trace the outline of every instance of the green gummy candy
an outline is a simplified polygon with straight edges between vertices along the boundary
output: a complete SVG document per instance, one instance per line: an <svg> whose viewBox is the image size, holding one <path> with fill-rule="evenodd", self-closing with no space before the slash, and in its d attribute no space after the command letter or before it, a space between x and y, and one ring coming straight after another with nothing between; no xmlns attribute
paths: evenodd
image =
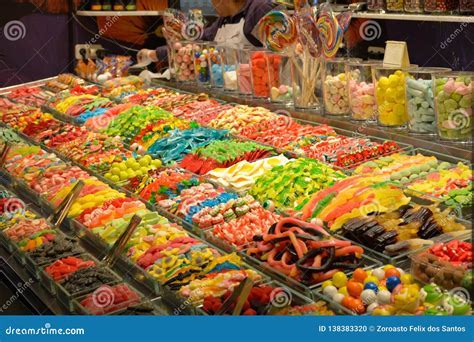
<svg viewBox="0 0 474 342"><path fill-rule="evenodd" d="M458 108L458 104L455 100L451 99L449 99L444 102L444 105L447 111L452 111Z"/></svg>
<svg viewBox="0 0 474 342"><path fill-rule="evenodd" d="M459 106L462 108L467 108L471 107L471 99L467 97L469 96L464 96L459 102Z"/></svg>
<svg viewBox="0 0 474 342"><path fill-rule="evenodd" d="M456 100L454 101L459 102L461 100L462 96L461 94L457 93L452 93L451 95L451 99Z"/></svg>

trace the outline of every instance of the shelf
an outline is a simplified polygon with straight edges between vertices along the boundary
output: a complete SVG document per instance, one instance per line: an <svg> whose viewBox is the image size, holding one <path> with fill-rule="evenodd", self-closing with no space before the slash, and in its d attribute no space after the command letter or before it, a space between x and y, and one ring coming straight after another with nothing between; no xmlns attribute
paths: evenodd
<svg viewBox="0 0 474 342"><path fill-rule="evenodd" d="M393 20L416 21L422 21L445 22L453 22L470 23L474 23L474 16L470 16L466 15L465 16L457 15L441 15L421 14L399 13L389 13L367 12L359 12L353 14L353 18L379 19L382 20Z"/></svg>
<svg viewBox="0 0 474 342"><path fill-rule="evenodd" d="M211 93L212 97L231 103L235 103L253 106L261 106L274 111L279 110L288 112L290 117L309 123L322 124L326 124L335 128L359 133L380 138L392 140L436 152L453 156L457 158L473 161L472 145L468 145L456 144L440 141L432 137L426 137L411 135L403 131L392 129L384 129L372 124L359 123L343 118L324 116L319 113L308 111L298 111L293 108L283 106L259 99L249 97L245 97L215 89L212 89L212 94L209 88L198 87L194 85L179 83L168 81L162 81L154 80L154 84L158 86L165 86L194 93L203 92Z"/></svg>
<svg viewBox="0 0 474 342"><path fill-rule="evenodd" d="M77 11L76 14L78 16L113 16L158 16L162 15L165 11Z"/></svg>

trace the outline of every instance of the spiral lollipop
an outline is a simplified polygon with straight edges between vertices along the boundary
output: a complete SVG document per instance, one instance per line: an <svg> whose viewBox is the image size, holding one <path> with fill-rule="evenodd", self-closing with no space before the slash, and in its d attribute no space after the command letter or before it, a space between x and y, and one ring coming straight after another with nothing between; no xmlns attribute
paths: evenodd
<svg viewBox="0 0 474 342"><path fill-rule="evenodd" d="M337 52L342 41L343 32L337 20L331 11L330 7L324 5L328 4L322 4L320 10L319 17L317 23L317 27L319 30L322 43L322 47L325 58L331 58L335 56Z"/></svg>
<svg viewBox="0 0 474 342"><path fill-rule="evenodd" d="M268 14L261 18L257 25L257 35L262 43L270 50L276 52L283 52L295 45L298 35L295 23L292 17L285 13L280 11L270 11Z"/></svg>

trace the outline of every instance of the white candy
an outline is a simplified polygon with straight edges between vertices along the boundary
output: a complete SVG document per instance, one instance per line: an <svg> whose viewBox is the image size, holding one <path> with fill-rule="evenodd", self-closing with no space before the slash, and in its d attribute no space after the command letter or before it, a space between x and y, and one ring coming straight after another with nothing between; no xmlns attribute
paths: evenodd
<svg viewBox="0 0 474 342"><path fill-rule="evenodd" d="M385 275L385 271L381 268L379 268L372 271L372 275L376 277L380 280L384 279Z"/></svg>
<svg viewBox="0 0 474 342"><path fill-rule="evenodd" d="M338 291L336 287L332 285L329 285L325 287L323 291L323 294L330 298L332 298L336 293L337 295Z"/></svg>
<svg viewBox="0 0 474 342"><path fill-rule="evenodd" d="M369 305L366 310L367 313L372 313L374 309L378 307L378 304L377 303L373 303Z"/></svg>
<svg viewBox="0 0 474 342"><path fill-rule="evenodd" d="M377 297L377 303L382 304L389 304L391 301L391 293L387 290L382 290L378 292Z"/></svg>
<svg viewBox="0 0 474 342"><path fill-rule="evenodd" d="M368 289L364 289L366 290L363 290L360 296L360 297L362 301L365 305L369 305L373 303L377 300L377 295L374 290Z"/></svg>
<svg viewBox="0 0 474 342"><path fill-rule="evenodd" d="M342 293L336 293L332 298L332 300L338 303L341 303L342 301L345 297Z"/></svg>

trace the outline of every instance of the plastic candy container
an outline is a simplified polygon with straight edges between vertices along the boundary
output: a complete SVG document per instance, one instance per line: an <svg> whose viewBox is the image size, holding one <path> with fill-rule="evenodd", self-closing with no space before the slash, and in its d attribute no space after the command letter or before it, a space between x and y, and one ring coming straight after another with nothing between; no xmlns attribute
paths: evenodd
<svg viewBox="0 0 474 342"><path fill-rule="evenodd" d="M184 41L180 42L175 42L173 45L173 50L174 50L172 55L174 59L173 63L174 65L175 76L178 82L188 82L194 80L195 77L194 72L194 66L193 57L194 51L192 43Z"/></svg>
<svg viewBox="0 0 474 342"><path fill-rule="evenodd" d="M377 107L375 97L375 93L374 84L372 80L372 66L377 65L371 62L351 62L346 64L346 75L348 82L349 101L351 116L352 119L360 121L372 121L376 119Z"/></svg>
<svg viewBox="0 0 474 342"><path fill-rule="evenodd" d="M307 53L304 53L299 55L294 56L291 65L291 74L292 78L295 108L318 110L322 109L321 89L319 80L320 80L321 67L323 69L323 64L320 58L315 58Z"/></svg>
<svg viewBox="0 0 474 342"><path fill-rule="evenodd" d="M379 125L387 127L394 127L401 128L405 127L408 121L408 117L406 111L406 107L405 82L406 72L391 68L375 67L375 78L376 100L379 114L378 119Z"/></svg>
<svg viewBox="0 0 474 342"><path fill-rule="evenodd" d="M422 13L424 10L424 0L404 0L404 8L405 12L416 13Z"/></svg>
<svg viewBox="0 0 474 342"><path fill-rule="evenodd" d="M253 96L260 98L269 98L270 93L269 76L269 59L266 58L266 54L269 53L262 49L257 49L250 52L250 58L251 72L252 84Z"/></svg>
<svg viewBox="0 0 474 342"><path fill-rule="evenodd" d="M442 74L435 74L434 78L435 94L436 117L438 134L441 139L446 140L462 142L467 142L472 141L473 117L473 94L472 85L473 73L453 72Z"/></svg>
<svg viewBox="0 0 474 342"><path fill-rule="evenodd" d="M222 49L216 42L212 42L208 44L209 52L208 63L210 70L210 76L211 86L217 88L222 88L224 84L223 76L223 72Z"/></svg>
<svg viewBox="0 0 474 342"><path fill-rule="evenodd" d="M460 0L459 9L460 7L460 12L463 14L471 14L471 16L474 12L474 2L471 0Z"/></svg>
<svg viewBox="0 0 474 342"><path fill-rule="evenodd" d="M367 7L369 11L383 11L385 8L385 0L368 0L367 3Z"/></svg>
<svg viewBox="0 0 474 342"><path fill-rule="evenodd" d="M436 243L426 250L411 257L412 263L411 271L415 277L425 283L435 283L444 288L449 290L456 287L466 287L468 291L472 291L473 287L472 283L469 279L472 275L472 256L473 248L472 243L455 240L442 243Z"/></svg>
<svg viewBox="0 0 474 342"><path fill-rule="evenodd" d="M417 69L419 70L410 71L406 78L406 95L408 120L408 127L410 132L420 134L436 134L436 129L435 110L432 85L432 74L435 70L425 69ZM444 70L449 71L449 69Z"/></svg>
<svg viewBox="0 0 474 342"><path fill-rule="evenodd" d="M459 1L457 0L425 0L424 9L427 12L437 12L435 13L451 12L457 10L459 5Z"/></svg>
<svg viewBox="0 0 474 342"><path fill-rule="evenodd" d="M291 78L291 61L288 55L272 53L266 54L267 60L267 64L272 67L268 68L270 84L270 100L273 102L289 104L293 102L293 92Z"/></svg>
<svg viewBox="0 0 474 342"><path fill-rule="evenodd" d="M237 53L238 57L237 76L239 93L243 95L252 95L252 85L250 65L250 55L251 47L245 46L239 49Z"/></svg>
<svg viewBox="0 0 474 342"><path fill-rule="evenodd" d="M404 8L404 0L385 0L387 1L386 6L387 11L392 12L402 12Z"/></svg>
<svg viewBox="0 0 474 342"><path fill-rule="evenodd" d="M229 91L238 91L237 72L237 66L238 62L237 57L237 49L233 47L229 46L222 47L223 67L223 74L224 90Z"/></svg>
<svg viewBox="0 0 474 342"><path fill-rule="evenodd" d="M203 42L195 42L194 45L194 67L196 78L197 83L203 85L208 85L210 82L210 71L208 62L209 52L207 43Z"/></svg>
<svg viewBox="0 0 474 342"><path fill-rule="evenodd" d="M345 71L345 60L337 57L336 59L325 61L322 77L323 87L323 96L325 109L325 113L331 115L344 115L349 113L349 98L347 88L347 81Z"/></svg>

